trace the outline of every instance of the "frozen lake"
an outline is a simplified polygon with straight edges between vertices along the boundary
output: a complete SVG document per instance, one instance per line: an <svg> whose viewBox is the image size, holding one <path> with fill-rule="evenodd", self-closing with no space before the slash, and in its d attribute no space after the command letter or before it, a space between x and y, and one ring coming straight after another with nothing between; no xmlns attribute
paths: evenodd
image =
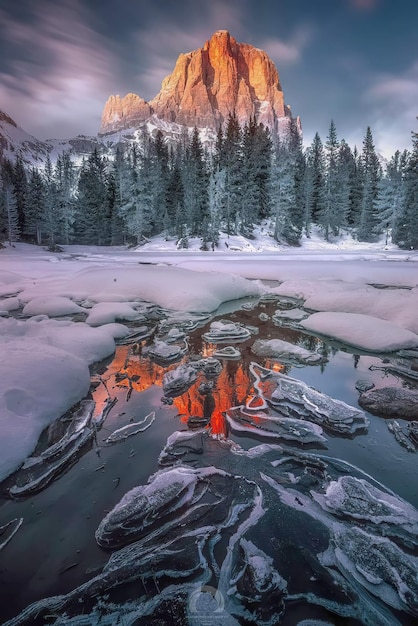
<svg viewBox="0 0 418 626"><path fill-rule="evenodd" d="M178 283L188 304L179 313L136 299L138 318L125 321L128 331L118 339L115 353L90 365L92 387L86 396L96 402L90 416L87 404L74 418L74 408L43 431L31 461L3 481L0 505L0 541L11 539L0 552L0 602L2 623L19 624L140 624L256 623L261 624L333 624L415 624L418 613L416 455L396 438L383 417L362 411L358 403L361 387L417 389L415 349L378 353L304 330L290 311L303 310L303 300L280 294L246 296L207 313L188 314L202 299L193 283ZM195 254L161 258L156 253L136 258L124 251L110 253L72 249L61 260L27 250L26 261L11 254L3 270L35 278L37 292L63 296L62 281L79 269L131 266L151 262L175 263L183 269L229 271L273 286L308 278L314 287L319 276L324 280L378 285L379 293L392 284L413 295L417 280L416 262L397 259L325 259L287 259L282 265L275 256L260 259L211 257L210 262ZM73 280L69 297L87 310L63 316L82 323L94 304L74 295L83 286ZM35 306L27 287L16 279L3 300L20 295ZM397 417L402 434L407 436L410 422ZM26 325L21 308L10 314ZM14 535L10 520L24 521ZM246 289L245 284L230 283L225 289ZM112 313L108 297L100 315ZM55 342L50 321L43 326ZM48 306L63 306L63 301L48 300ZM308 289L295 281L292 289ZM410 317L402 316L403 331Z"/></svg>

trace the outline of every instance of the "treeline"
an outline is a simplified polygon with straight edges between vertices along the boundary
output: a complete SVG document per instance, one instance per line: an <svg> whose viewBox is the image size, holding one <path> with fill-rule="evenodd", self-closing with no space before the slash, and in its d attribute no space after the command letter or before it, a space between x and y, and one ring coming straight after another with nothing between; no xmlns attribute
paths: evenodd
<svg viewBox="0 0 418 626"><path fill-rule="evenodd" d="M383 169L376 153L371 130L367 129L361 153L339 138L333 121L325 142L316 134L311 146L304 151L296 122L292 120L287 137L273 140L267 129L252 120L242 129L235 115L231 115L224 129L219 130L213 151L204 151L197 128L190 136L185 132L174 148L168 147L160 130L153 138L144 130L140 144L118 146L112 158L102 155L97 149L77 167L68 153L63 153L53 165L49 158L44 167L26 170L21 156L13 163L6 161L1 164L0 189L0 239L15 241L20 238L51 247L61 244L117 245L129 243L139 245L150 236L163 234L168 238L176 238L178 247L187 247L190 237L201 237L202 249L216 249L221 231L251 238L254 227L265 219L271 220L274 239L298 246L303 234L309 235L313 225L318 225L326 241L348 228L360 241L372 241L384 234L402 248L418 249L418 135L414 132L411 151L396 152Z"/></svg>

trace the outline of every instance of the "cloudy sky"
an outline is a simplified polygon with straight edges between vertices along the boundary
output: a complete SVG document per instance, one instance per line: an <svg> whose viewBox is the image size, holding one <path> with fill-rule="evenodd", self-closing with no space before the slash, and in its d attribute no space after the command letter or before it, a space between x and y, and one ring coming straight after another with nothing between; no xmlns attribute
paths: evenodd
<svg viewBox="0 0 418 626"><path fill-rule="evenodd" d="M239 41L249 43L265 50L276 63L287 103L302 120L305 145L310 143L316 130L325 141L331 118L335 121L339 137L361 148L366 128L370 124L378 151L390 156L395 150L411 147L411 130L418 130L418 0L57 0L56 0L0 0L0 107L28 132L42 139L50 137L66 138L81 134L97 134L104 103L110 94L136 93L149 100L158 93L162 79L173 70L177 55L200 47L217 29L227 29Z"/></svg>

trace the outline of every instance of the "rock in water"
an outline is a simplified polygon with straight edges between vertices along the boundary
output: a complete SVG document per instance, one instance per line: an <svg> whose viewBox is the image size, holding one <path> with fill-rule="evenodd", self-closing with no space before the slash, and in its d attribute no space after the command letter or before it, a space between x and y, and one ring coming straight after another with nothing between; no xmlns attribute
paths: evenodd
<svg viewBox="0 0 418 626"><path fill-rule="evenodd" d="M378 389L373 389L361 394L358 401L361 407L373 414L384 417L418 420L418 391L404 388L392 387L385 387Z"/></svg>

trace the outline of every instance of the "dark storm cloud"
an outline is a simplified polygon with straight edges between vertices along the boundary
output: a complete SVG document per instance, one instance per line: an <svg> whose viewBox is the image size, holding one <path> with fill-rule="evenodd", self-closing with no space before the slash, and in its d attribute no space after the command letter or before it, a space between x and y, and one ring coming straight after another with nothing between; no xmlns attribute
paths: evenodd
<svg viewBox="0 0 418 626"><path fill-rule="evenodd" d="M371 125L381 149L388 150L410 146L410 130L415 128L418 49L414 25L418 20L418 3L410 0L303 0L138 0L0 0L0 106L28 131L39 137L97 133L104 103L110 94L134 92L149 100L158 93L162 79L172 71L178 54L199 48L217 29L228 29L238 41L247 42L265 50L277 65L286 100L295 114L301 114L306 143L310 142L317 129L325 140L331 118L336 122L339 136L360 147L367 125Z"/></svg>

